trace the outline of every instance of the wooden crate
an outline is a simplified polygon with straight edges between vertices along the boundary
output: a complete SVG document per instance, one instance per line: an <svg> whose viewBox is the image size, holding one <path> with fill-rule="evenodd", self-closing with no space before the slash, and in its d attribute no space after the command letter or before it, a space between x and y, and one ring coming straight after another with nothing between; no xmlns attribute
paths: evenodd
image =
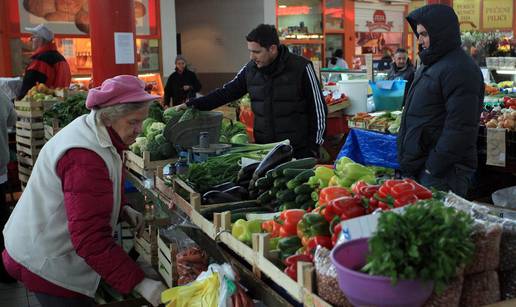
<svg viewBox="0 0 516 307"><path fill-rule="evenodd" d="M59 123L55 118L52 122L52 125L49 125L45 124L44 127L44 137L46 141L50 140L61 128L59 125Z"/></svg>
<svg viewBox="0 0 516 307"><path fill-rule="evenodd" d="M141 176L146 176L148 172L154 173L156 169L161 168L167 164L176 162L177 158L168 159L164 160L160 160L150 161L150 152L148 151L143 152L143 156L141 157L137 155L131 151L124 151L125 161L125 165L127 169L132 171Z"/></svg>
<svg viewBox="0 0 516 307"><path fill-rule="evenodd" d="M134 242L134 246L136 250L144 260L154 266L158 266L158 259L157 236L157 227L152 225L148 225L145 229L141 237L135 237Z"/></svg>
<svg viewBox="0 0 516 307"><path fill-rule="evenodd" d="M178 245L168 241L166 238L164 238L158 234L158 272L163 278L168 287L172 287L176 286L178 277L176 266L176 257L178 250Z"/></svg>

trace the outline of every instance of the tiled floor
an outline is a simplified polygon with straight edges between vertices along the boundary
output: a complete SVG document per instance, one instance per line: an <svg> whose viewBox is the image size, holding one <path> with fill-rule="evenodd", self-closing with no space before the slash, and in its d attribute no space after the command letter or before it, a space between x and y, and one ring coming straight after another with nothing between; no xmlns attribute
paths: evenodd
<svg viewBox="0 0 516 307"><path fill-rule="evenodd" d="M5 307L26 307L28 306L33 307L37 307L41 306L37 300L33 293L29 292L21 283L17 283L9 284L0 283L0 306Z"/></svg>

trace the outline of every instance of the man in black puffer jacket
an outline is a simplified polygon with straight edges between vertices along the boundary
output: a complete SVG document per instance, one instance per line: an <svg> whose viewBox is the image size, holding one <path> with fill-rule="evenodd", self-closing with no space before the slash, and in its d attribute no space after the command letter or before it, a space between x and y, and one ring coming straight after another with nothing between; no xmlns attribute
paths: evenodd
<svg viewBox="0 0 516 307"><path fill-rule="evenodd" d="M241 68L234 79L205 96L189 101L185 104L175 107L179 109L191 106L201 110L210 110L238 99L249 92L251 99L251 105L254 116L254 135L256 143L268 143L277 142L289 139L294 151L294 157L299 158L317 156L319 147L323 142L323 138L326 126L327 108L312 63L304 58L290 53L287 47L280 45L278 35L274 26L261 24L250 32L246 37L251 60Z"/></svg>
<svg viewBox="0 0 516 307"><path fill-rule="evenodd" d="M424 185L446 191L450 190L462 196L466 195L472 177L477 165L477 150L476 146L481 108L483 103L484 91L483 78L479 68L469 56L461 49L460 30L457 16L451 7L443 5L428 5L411 12L407 19L419 41L422 65L416 72L412 86L407 95L398 138L398 157L403 175L415 178Z"/></svg>

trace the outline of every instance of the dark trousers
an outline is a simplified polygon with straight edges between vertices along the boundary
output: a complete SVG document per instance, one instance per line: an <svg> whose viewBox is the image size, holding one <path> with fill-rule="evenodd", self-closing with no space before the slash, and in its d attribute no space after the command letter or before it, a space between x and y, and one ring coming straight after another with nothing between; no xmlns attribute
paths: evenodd
<svg viewBox="0 0 516 307"><path fill-rule="evenodd" d="M434 188L438 190L447 192L451 190L451 191L460 196L465 198L472 181L473 176L476 170L462 165L457 164L452 167L448 171L442 178L438 178L426 173L424 168L420 173L417 179L421 184L429 188Z"/></svg>
<svg viewBox="0 0 516 307"><path fill-rule="evenodd" d="M35 292L35 295L42 307L86 307L97 306L93 298L86 297L82 298L67 298L63 297L53 296L47 294Z"/></svg>

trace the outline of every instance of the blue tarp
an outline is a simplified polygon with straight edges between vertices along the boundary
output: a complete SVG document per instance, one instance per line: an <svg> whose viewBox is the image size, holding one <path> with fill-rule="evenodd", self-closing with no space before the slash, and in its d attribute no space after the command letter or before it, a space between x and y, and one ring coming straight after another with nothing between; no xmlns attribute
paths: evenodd
<svg viewBox="0 0 516 307"><path fill-rule="evenodd" d="M337 160L345 156L360 164L367 165L371 165L399 169L399 164L397 160L397 136L378 132L358 129L351 129L349 134L343 147L337 156Z"/></svg>

